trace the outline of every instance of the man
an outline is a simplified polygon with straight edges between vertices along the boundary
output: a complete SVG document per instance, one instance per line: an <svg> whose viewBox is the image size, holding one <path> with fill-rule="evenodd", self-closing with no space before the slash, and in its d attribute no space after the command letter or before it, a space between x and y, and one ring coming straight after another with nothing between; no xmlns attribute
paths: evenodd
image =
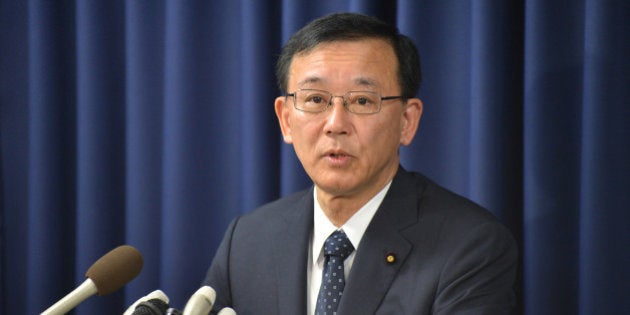
<svg viewBox="0 0 630 315"><path fill-rule="evenodd" d="M516 246L509 232L490 213L471 202L438 186L420 174L407 172L399 164L399 146L410 144L417 130L423 108L422 101L415 97L420 84L420 67L418 55L412 42L395 28L373 18L355 14L334 14L314 21L295 34L284 47L277 66L279 86L288 93L275 99L275 109L285 142L292 144L301 163L314 184L312 188L275 201L232 221L203 282L217 291L215 310L230 306L240 314L509 314L514 303L513 286L517 264ZM334 253L333 247L343 247L342 253Z"/></svg>

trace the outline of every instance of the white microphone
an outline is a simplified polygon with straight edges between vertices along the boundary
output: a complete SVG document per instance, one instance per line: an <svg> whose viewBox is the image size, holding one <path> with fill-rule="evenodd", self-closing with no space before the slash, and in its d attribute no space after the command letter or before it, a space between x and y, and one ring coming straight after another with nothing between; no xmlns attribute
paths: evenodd
<svg viewBox="0 0 630 315"><path fill-rule="evenodd" d="M216 291L209 286L203 286L196 291L189 299L185 306L183 311L183 315L206 315L210 312L215 301L216 295Z"/></svg>
<svg viewBox="0 0 630 315"><path fill-rule="evenodd" d="M226 307L222 309L221 310L217 315L237 315L235 311L232 308Z"/></svg>
<svg viewBox="0 0 630 315"><path fill-rule="evenodd" d="M167 304L169 303L169 299L167 295L162 291L158 289L142 297L133 303L123 314L124 315L131 315L135 310L138 305L139 304L143 302L148 301L152 299L158 299L162 301Z"/></svg>
<svg viewBox="0 0 630 315"><path fill-rule="evenodd" d="M134 247L127 245L122 245L112 250L103 256L92 265L86 272L86 280L77 288L40 314L45 315L52 315L65 314L89 297L95 294L102 295L106 295L119 289L137 276L141 271L143 264L142 256Z"/></svg>

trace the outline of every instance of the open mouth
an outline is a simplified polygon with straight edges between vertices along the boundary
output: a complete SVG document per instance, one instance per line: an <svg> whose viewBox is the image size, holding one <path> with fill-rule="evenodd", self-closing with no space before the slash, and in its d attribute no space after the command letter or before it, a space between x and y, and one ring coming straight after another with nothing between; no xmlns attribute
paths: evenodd
<svg viewBox="0 0 630 315"><path fill-rule="evenodd" d="M347 157L348 155L341 153L331 153L327 156L334 158L338 158Z"/></svg>

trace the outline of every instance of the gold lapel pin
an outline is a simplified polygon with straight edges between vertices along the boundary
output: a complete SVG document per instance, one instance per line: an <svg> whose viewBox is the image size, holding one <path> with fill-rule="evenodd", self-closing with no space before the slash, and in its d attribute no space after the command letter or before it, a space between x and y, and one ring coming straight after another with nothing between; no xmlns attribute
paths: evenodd
<svg viewBox="0 0 630 315"><path fill-rule="evenodd" d="M395 254L393 253L388 253L386 256L386 261L388 264L392 264L395 263L396 259Z"/></svg>

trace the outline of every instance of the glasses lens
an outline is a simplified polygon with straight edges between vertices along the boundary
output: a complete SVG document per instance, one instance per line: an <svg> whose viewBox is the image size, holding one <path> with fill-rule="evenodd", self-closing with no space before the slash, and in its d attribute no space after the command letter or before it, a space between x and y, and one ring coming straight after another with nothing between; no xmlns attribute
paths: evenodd
<svg viewBox="0 0 630 315"><path fill-rule="evenodd" d="M380 94L375 92L365 91L357 91L353 92L350 92L345 95L349 112L357 113L361 114L374 113L378 112L380 108L381 99Z"/></svg>
<svg viewBox="0 0 630 315"><path fill-rule="evenodd" d="M300 90L295 92L296 103L296 107L301 110L311 112L319 112L325 110L330 101L331 96L328 92L316 90Z"/></svg>

